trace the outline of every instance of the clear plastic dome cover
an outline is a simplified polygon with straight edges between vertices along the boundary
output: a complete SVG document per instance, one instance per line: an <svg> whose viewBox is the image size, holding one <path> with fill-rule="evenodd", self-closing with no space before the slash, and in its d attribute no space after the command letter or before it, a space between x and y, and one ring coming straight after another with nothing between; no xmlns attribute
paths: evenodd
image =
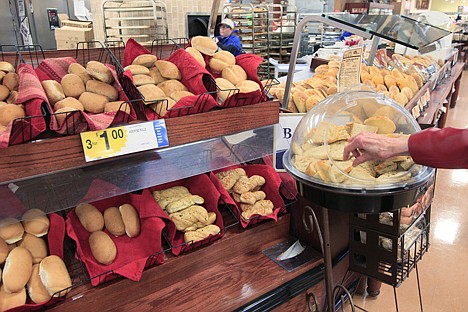
<svg viewBox="0 0 468 312"><path fill-rule="evenodd" d="M353 157L346 161L343 160L343 151L348 139L362 132L372 132L385 136L394 136L407 135L420 131L420 127L416 121L405 108L383 94L372 91L362 90L363 86L359 86L347 92L339 93L324 100L315 106L303 117L296 130L292 139L290 149L284 156L284 164L291 173L302 180L314 183L343 189L366 190L380 190L395 187L409 187L413 183L419 183L432 175L434 169L414 164L411 157L403 156L395 157L385 161L368 161L356 167L352 166Z"/></svg>

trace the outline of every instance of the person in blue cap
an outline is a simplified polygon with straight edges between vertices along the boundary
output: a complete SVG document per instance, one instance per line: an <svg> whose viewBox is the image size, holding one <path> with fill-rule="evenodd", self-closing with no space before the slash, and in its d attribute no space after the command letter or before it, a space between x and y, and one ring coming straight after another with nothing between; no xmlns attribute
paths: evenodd
<svg viewBox="0 0 468 312"><path fill-rule="evenodd" d="M220 35L216 37L216 41L219 48L223 50L228 51L235 56L241 54L242 46L240 39L234 33L234 26L235 28L234 22L230 19L223 19L219 24L219 29Z"/></svg>

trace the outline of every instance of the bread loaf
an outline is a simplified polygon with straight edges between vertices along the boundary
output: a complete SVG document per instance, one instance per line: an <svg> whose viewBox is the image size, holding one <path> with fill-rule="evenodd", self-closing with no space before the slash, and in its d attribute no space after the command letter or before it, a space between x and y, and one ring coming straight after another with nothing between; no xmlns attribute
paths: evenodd
<svg viewBox="0 0 468 312"><path fill-rule="evenodd" d="M169 97L165 97L162 101L156 103L150 104L148 106L155 111L158 115L162 117L166 115L167 111L169 111L176 103L173 99Z"/></svg>
<svg viewBox="0 0 468 312"><path fill-rule="evenodd" d="M154 197L156 201L158 201L164 198L172 197L180 194L181 195L186 195L190 194L189 190L184 186L175 186L170 188L161 190L157 190L153 192L153 197Z"/></svg>
<svg viewBox="0 0 468 312"><path fill-rule="evenodd" d="M7 218L0 221L0 238L1 238L8 244L12 244L20 240L21 240L22 237L24 233L24 229L21 223L17 219L13 218Z"/></svg>
<svg viewBox="0 0 468 312"><path fill-rule="evenodd" d="M10 90L5 86L4 85L0 85L0 101L4 101L8 98L10 94Z"/></svg>
<svg viewBox="0 0 468 312"><path fill-rule="evenodd" d="M38 263L44 258L47 256L47 247L45 242L44 239L35 236L28 233L25 233L21 241L19 241L17 245L26 249L29 251L32 257L33 264L37 264Z"/></svg>
<svg viewBox="0 0 468 312"><path fill-rule="evenodd" d="M150 75L152 77L155 84L158 84L167 80L167 79L162 76L157 67L152 67L150 70L149 76Z"/></svg>
<svg viewBox="0 0 468 312"><path fill-rule="evenodd" d="M168 215L173 221L176 226L177 230L182 231L193 231L197 229L213 223L216 219L216 214L209 214L207 210L203 207L198 205L193 205L181 211L174 213Z"/></svg>
<svg viewBox="0 0 468 312"><path fill-rule="evenodd" d="M143 74L139 75L134 75L133 77L133 81L136 87L148 84L154 84L154 80L152 76L148 75L144 75Z"/></svg>
<svg viewBox="0 0 468 312"><path fill-rule="evenodd" d="M94 257L98 262L102 264L107 265L111 264L115 259L117 254L117 250L115 245L111 238L103 231L96 231L90 235L89 239L89 243L91 251Z"/></svg>
<svg viewBox="0 0 468 312"><path fill-rule="evenodd" d="M17 292L15 293L11 293L6 291L4 286L1 286L0 291L0 310L2 311L6 311L10 309L24 305L26 302L26 292L25 288L23 288Z"/></svg>
<svg viewBox="0 0 468 312"><path fill-rule="evenodd" d="M4 240L0 238L0 264L3 264L5 261L10 251L10 249L8 245L6 244ZM1 276L0 279L1 281Z"/></svg>
<svg viewBox="0 0 468 312"><path fill-rule="evenodd" d="M2 276L3 285L6 292L14 293L22 290L25 286L31 275L32 269L32 258L30 252L26 249L22 247L15 247L9 254L6 260Z"/></svg>
<svg viewBox="0 0 468 312"><path fill-rule="evenodd" d="M204 198L200 196L196 195L188 195L170 203L166 206L166 209L168 213L173 213L184 209L190 206L197 204L199 205L204 203Z"/></svg>
<svg viewBox="0 0 468 312"><path fill-rule="evenodd" d="M113 101L115 102L110 102L106 103L104 108L104 112L116 112L120 110L126 112L127 114L131 114L131 109L130 104L123 101Z"/></svg>
<svg viewBox="0 0 468 312"><path fill-rule="evenodd" d="M180 81L176 80L167 80L157 85L165 94L169 96L171 94L177 91L189 91Z"/></svg>
<svg viewBox="0 0 468 312"><path fill-rule="evenodd" d="M117 89L112 86L112 85L98 81L94 80L89 80L86 85L86 91L105 96L108 98L108 101L114 101L118 100L119 95Z"/></svg>
<svg viewBox="0 0 468 312"><path fill-rule="evenodd" d="M175 91L177 92L173 92L170 96L175 102L177 102L181 99L187 96L194 96L194 94L188 91Z"/></svg>
<svg viewBox="0 0 468 312"><path fill-rule="evenodd" d="M87 231L93 233L91 232L101 231L104 226L104 219L102 214L97 208L90 204L85 203L81 203L75 208L75 212L80 222Z"/></svg>
<svg viewBox="0 0 468 312"><path fill-rule="evenodd" d="M57 102L54 106L54 110L58 110L62 108L68 107L69 108L74 108L72 109L83 111L84 109L84 107L82 103L78 100L72 97L66 97L66 98L62 100Z"/></svg>
<svg viewBox="0 0 468 312"><path fill-rule="evenodd" d="M109 84L113 82L114 80L112 73L108 67L101 63L96 61L89 61L87 64L86 69L89 75L93 78L98 80Z"/></svg>
<svg viewBox="0 0 468 312"><path fill-rule="evenodd" d="M2 71L6 73L10 72L14 73L15 71L15 69L11 63L4 61L0 61L0 71Z"/></svg>
<svg viewBox="0 0 468 312"><path fill-rule="evenodd" d="M240 82L235 87L239 89L239 92L244 93L254 92L255 91L260 90L260 88L259 84L253 81L249 80L245 80ZM305 107L305 103L304 101L304 105Z"/></svg>
<svg viewBox="0 0 468 312"><path fill-rule="evenodd" d="M216 84L217 84L221 91L218 94L222 101L225 101L228 97L233 95L233 94L237 93L237 89L229 80L222 78L215 78Z"/></svg>
<svg viewBox="0 0 468 312"><path fill-rule="evenodd" d="M117 237L125 234L125 227L119 209L116 207L110 207L105 210L103 215L104 215L105 228L112 234Z"/></svg>
<svg viewBox="0 0 468 312"><path fill-rule="evenodd" d="M260 200L253 205L245 204L241 204L241 209L243 210L242 214L241 214L244 219L250 219L252 215L256 214L265 216L273 213L273 209L274 207L273 203L269 200Z"/></svg>
<svg viewBox="0 0 468 312"><path fill-rule="evenodd" d="M70 97L79 98L80 95L84 92L85 92L85 86L81 78L78 76L74 74L67 74L62 78L61 83L65 96Z"/></svg>
<svg viewBox="0 0 468 312"><path fill-rule="evenodd" d="M124 70L129 70L132 74L133 75L148 75L150 74L150 70L146 67L141 65L129 65L125 67Z"/></svg>
<svg viewBox="0 0 468 312"><path fill-rule="evenodd" d="M65 264L61 258L55 255L50 255L42 260L39 266L39 275L41 279L42 283L47 290L50 295L56 297L61 297L65 295L70 290L62 291L72 286L72 282L68 272Z"/></svg>
<svg viewBox="0 0 468 312"><path fill-rule="evenodd" d="M213 56L218 49L218 47L216 43L211 38L204 36L196 36L191 39L191 45L200 52L207 55Z"/></svg>
<svg viewBox="0 0 468 312"><path fill-rule="evenodd" d="M63 124L68 116L74 112L80 112L77 109L68 107L64 107L55 111L55 117L60 128ZM67 127L69 128L70 132L74 132L74 128L79 119L78 117L70 117L72 118L67 121Z"/></svg>
<svg viewBox="0 0 468 312"><path fill-rule="evenodd" d="M221 230L217 225L212 224L196 230L194 231L189 231L185 232L184 237L184 241L187 243L192 243L203 240L204 239L211 235L215 235L219 234Z"/></svg>
<svg viewBox="0 0 468 312"><path fill-rule="evenodd" d="M206 63L201 53L196 49L192 47L187 47L185 50L192 56L193 56L198 63L203 67L206 67Z"/></svg>
<svg viewBox="0 0 468 312"><path fill-rule="evenodd" d="M80 77L83 82L84 85L86 85L87 81L92 79L90 75L88 74L87 70L83 66L78 63L71 63L68 69L68 73L70 74L74 74Z"/></svg>
<svg viewBox="0 0 468 312"><path fill-rule="evenodd" d="M2 84L7 87L10 91L18 91L19 83L19 75L15 73L10 72L6 74L6 75L3 79Z"/></svg>
<svg viewBox="0 0 468 312"><path fill-rule="evenodd" d="M53 80L44 80L46 81L42 81L42 86L45 92L50 104L53 105L59 101L64 99L65 97L64 91L62 87L57 81Z"/></svg>
<svg viewBox="0 0 468 312"><path fill-rule="evenodd" d="M151 54L141 54L134 59L132 63L134 65L141 65L146 67L149 68L153 67L155 62L157 61L157 57L155 55Z"/></svg>
<svg viewBox="0 0 468 312"><path fill-rule="evenodd" d="M155 65L158 69L163 78L181 80L181 74L179 70L176 65L170 62L162 60L156 60Z"/></svg>
<svg viewBox="0 0 468 312"><path fill-rule="evenodd" d="M240 195L240 199L239 197L241 203L245 203L253 205L256 202L260 200L262 200L266 198L266 194L262 191L258 191L252 192L249 191Z"/></svg>
<svg viewBox="0 0 468 312"><path fill-rule="evenodd" d="M216 52L210 60L209 65L213 72L218 73L222 73L223 70L227 67L231 65L235 65L237 63L233 54L227 51L221 51L223 50Z"/></svg>
<svg viewBox="0 0 468 312"><path fill-rule="evenodd" d="M89 92L83 92L80 97L79 100L83 105L85 111L96 114L104 112L105 104L109 102L109 98L103 95L93 93ZM90 79L90 81L88 83L92 81Z"/></svg>
<svg viewBox="0 0 468 312"><path fill-rule="evenodd" d="M0 124L6 127L7 126L16 119L19 118L24 118L25 116L25 112L23 108L19 105L13 104L7 104L0 107Z"/></svg>
<svg viewBox="0 0 468 312"><path fill-rule="evenodd" d="M222 71L222 78L229 80L232 84L236 85L240 83L242 81L247 80L247 75L243 68L238 65L231 65L227 67Z"/></svg>
<svg viewBox="0 0 468 312"><path fill-rule="evenodd" d="M149 84L138 87L138 89L142 95L144 99L144 104L146 105L150 104L155 101L162 100L166 97L166 95L163 90L161 90L158 86Z"/></svg>
<svg viewBox="0 0 468 312"><path fill-rule="evenodd" d="M18 96L18 92L16 91L10 91L10 94L6 100L7 103L10 104L18 104L17 101Z"/></svg>
<svg viewBox="0 0 468 312"><path fill-rule="evenodd" d="M125 228L125 233L126 233L128 237L132 238L138 236L140 233L140 219L138 213L132 205L128 204L124 204L119 207L119 209Z"/></svg>
<svg viewBox="0 0 468 312"><path fill-rule="evenodd" d="M33 267L32 271L31 276L27 284L27 287L29 296L34 303L42 303L47 301L50 300L51 296L48 291L45 287L42 282L39 274L39 270L40 264L34 264Z"/></svg>

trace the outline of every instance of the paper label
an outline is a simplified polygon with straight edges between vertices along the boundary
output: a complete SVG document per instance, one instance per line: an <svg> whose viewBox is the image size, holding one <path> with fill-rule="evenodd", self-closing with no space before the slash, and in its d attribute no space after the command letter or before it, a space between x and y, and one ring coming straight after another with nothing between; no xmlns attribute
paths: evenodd
<svg viewBox="0 0 468 312"><path fill-rule="evenodd" d="M304 113L280 113L279 118L279 123L275 125L274 138L273 162L273 166L277 172L285 172L283 164L283 155L290 147L293 136L297 126L301 120L305 115Z"/></svg>
<svg viewBox="0 0 468 312"><path fill-rule="evenodd" d="M356 47L348 50L343 53L343 58L341 63L339 72L338 77L338 88L339 92L342 92L349 88L354 86L360 83L360 72L362 55L363 51L362 47Z"/></svg>

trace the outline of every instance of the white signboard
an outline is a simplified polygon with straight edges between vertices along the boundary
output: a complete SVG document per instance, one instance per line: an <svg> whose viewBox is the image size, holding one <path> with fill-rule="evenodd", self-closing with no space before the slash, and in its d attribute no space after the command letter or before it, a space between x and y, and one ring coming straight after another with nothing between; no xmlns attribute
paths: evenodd
<svg viewBox="0 0 468 312"><path fill-rule="evenodd" d="M280 113L279 118L279 123L275 125L274 139L273 156L273 166L277 172L285 172L283 164L283 155L290 147L293 136L297 126L301 120L305 115L304 113Z"/></svg>

